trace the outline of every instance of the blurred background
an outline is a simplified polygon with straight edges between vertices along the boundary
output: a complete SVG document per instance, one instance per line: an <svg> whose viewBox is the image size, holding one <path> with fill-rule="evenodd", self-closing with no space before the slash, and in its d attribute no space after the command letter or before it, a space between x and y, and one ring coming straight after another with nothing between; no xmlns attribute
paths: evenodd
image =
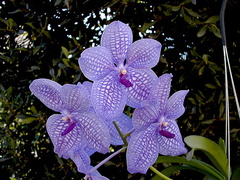
<svg viewBox="0 0 240 180"><path fill-rule="evenodd" d="M186 89L190 90L185 101L186 112L178 121L183 137L194 134L204 136L218 142L219 138L224 139L225 132L224 79L224 68L219 18L222 0L197 0L195 5L191 0L96 0L6 0L0 2L0 180L6 180L25 179L29 180L72 179L83 179L83 175L77 172L77 168L72 161L59 158L53 151L53 146L46 131L45 124L48 117L54 113L46 107L30 93L29 86L34 79L41 78L47 78L62 84L68 83L73 84L87 80L79 69L78 60L82 51L86 48L99 45L102 33L107 24L115 20L119 20L129 25L133 32L134 41L143 38L153 38L162 43L161 58L157 66L153 69L159 77L164 73L172 73L173 77L171 94L178 90ZM227 45L234 78L236 85L240 84L240 20L239 16L240 8L240 0L229 0L226 9L225 18ZM145 175L138 174L132 175L127 172L125 154L121 153L99 169L100 173L110 179L123 180L129 179L144 180L149 180L154 174L150 171ZM230 85L231 148L231 164L232 168L240 166L240 148L239 139L240 122L238 118L232 91ZM172 175L173 179L203 179L204 176L195 172L185 170ZM91 158L94 166L108 155L94 154ZM196 159L207 160L204 154L198 153ZM126 106L125 113L131 117L132 109ZM157 168L161 170L170 164L159 164ZM240 93L240 87L237 86L237 93Z"/></svg>

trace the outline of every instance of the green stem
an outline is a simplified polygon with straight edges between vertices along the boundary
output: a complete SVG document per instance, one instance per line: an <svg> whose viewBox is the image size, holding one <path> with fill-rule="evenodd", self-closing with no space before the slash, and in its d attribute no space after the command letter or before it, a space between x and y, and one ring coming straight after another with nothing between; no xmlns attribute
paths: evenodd
<svg viewBox="0 0 240 180"><path fill-rule="evenodd" d="M172 180L172 179L166 176L160 172L155 168L152 166L150 168L154 173L162 178L162 179L167 180Z"/></svg>
<svg viewBox="0 0 240 180"><path fill-rule="evenodd" d="M124 136L117 124L116 121L113 121L113 123L119 134L122 140L123 141L125 146L129 145L128 144L127 139L126 141L126 137L124 137Z"/></svg>

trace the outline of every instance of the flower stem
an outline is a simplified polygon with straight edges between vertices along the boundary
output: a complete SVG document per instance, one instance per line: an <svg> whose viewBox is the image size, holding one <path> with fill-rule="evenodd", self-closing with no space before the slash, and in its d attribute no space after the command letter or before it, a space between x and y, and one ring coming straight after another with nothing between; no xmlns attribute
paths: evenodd
<svg viewBox="0 0 240 180"><path fill-rule="evenodd" d="M113 121L113 123L119 134L122 140L123 141L125 146L129 145L128 144L127 139L126 141L126 137L124 137L124 136L117 124L116 121Z"/></svg>
<svg viewBox="0 0 240 180"><path fill-rule="evenodd" d="M94 167L87 172L90 174L96 170L101 166L111 159L112 158L121 152L128 147L126 146L123 147L109 156Z"/></svg>
<svg viewBox="0 0 240 180"><path fill-rule="evenodd" d="M152 166L150 168L154 173L162 178L162 179L167 180L172 180L172 179L166 176L160 172L155 168Z"/></svg>

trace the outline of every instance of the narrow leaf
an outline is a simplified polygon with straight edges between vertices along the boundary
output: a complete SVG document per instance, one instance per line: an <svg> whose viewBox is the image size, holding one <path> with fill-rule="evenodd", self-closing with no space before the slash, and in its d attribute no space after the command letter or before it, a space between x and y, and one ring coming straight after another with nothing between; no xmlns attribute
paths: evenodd
<svg viewBox="0 0 240 180"><path fill-rule="evenodd" d="M200 171L205 174L208 175L210 175L214 177L219 180L224 180L224 176L218 171L213 167L206 163L195 159L189 160L183 157L173 156L159 156L156 162L154 163L180 163L185 165L183 166L188 165L190 167L195 168L196 171ZM190 169L189 167L188 169Z"/></svg>
<svg viewBox="0 0 240 180"><path fill-rule="evenodd" d="M184 140L186 144L190 147L195 149L195 151L198 150L200 150L204 152L210 159L217 168L226 176L227 176L228 172L228 161L225 153L219 145L218 145L214 142L206 138L201 136L191 135L192 136L187 136Z"/></svg>

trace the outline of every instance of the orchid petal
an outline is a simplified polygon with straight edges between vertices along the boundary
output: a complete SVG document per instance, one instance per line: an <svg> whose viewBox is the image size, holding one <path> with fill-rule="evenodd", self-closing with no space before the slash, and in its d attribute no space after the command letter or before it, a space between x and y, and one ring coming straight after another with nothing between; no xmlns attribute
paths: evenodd
<svg viewBox="0 0 240 180"><path fill-rule="evenodd" d="M157 65L158 62L160 58L160 54L162 45L157 41L152 39L140 39L142 40L135 41L130 47L127 53L127 56L126 65L128 65L134 68L151 68Z"/></svg>
<svg viewBox="0 0 240 180"><path fill-rule="evenodd" d="M77 151L73 151L70 156L71 159L73 160L77 167L78 171L78 172L86 174L90 166L90 159L87 153L82 149L78 149Z"/></svg>
<svg viewBox="0 0 240 180"><path fill-rule="evenodd" d="M156 133L156 129L159 125L155 123L151 125L146 129L144 130L138 130L132 133L128 147L126 157L127 155L127 163L128 171L131 173L139 173L146 174L147 171L151 165L153 165L156 160L158 156L158 152L159 146L157 142Z"/></svg>
<svg viewBox="0 0 240 180"><path fill-rule="evenodd" d="M107 48L112 54L114 59L114 62L118 64L122 64L126 57L127 51L129 47L132 42L133 38L132 32L129 26L119 21L114 21L106 27L101 38L101 46L103 46Z"/></svg>
<svg viewBox="0 0 240 180"><path fill-rule="evenodd" d="M29 87L31 91L44 105L53 110L59 113L63 106L63 103L60 94L61 85L51 80L47 79L36 79L31 83Z"/></svg>
<svg viewBox="0 0 240 180"><path fill-rule="evenodd" d="M112 119L120 116L124 109L127 97L124 88L124 86L119 83L118 80L117 74L114 72L112 72L104 78L100 80L93 83L92 92L92 104L94 108L98 115L104 119Z"/></svg>
<svg viewBox="0 0 240 180"><path fill-rule="evenodd" d="M61 89L60 91L61 95L61 98L66 106L67 110L70 112L76 111L78 112L82 112L87 111L90 107L90 100L89 98L87 89L81 85L80 84L76 85L65 84Z"/></svg>
<svg viewBox="0 0 240 180"><path fill-rule="evenodd" d="M90 110L84 113L77 113L75 116L75 117L78 121L78 127L80 127L82 132L86 138L87 143L93 148L97 150L97 151L101 153L105 153L109 152L110 141L110 137L109 132L106 125L105 124L96 114L94 110Z"/></svg>
<svg viewBox="0 0 240 180"><path fill-rule="evenodd" d="M114 67L114 66L111 53L110 54L109 50L104 47L99 46L97 47L92 47L87 49L82 52L81 56L78 61L79 63L80 68L84 75L86 77L91 80L97 80L102 78L106 76Z"/></svg>
<svg viewBox="0 0 240 180"><path fill-rule="evenodd" d="M119 117L115 119L114 120L122 133L123 134L125 134L131 131L133 128L132 122L130 118L126 115L122 113L123 114ZM122 145L124 144L115 126L114 126L113 122L106 122L107 125L110 133L111 139L111 144L114 145Z"/></svg>
<svg viewBox="0 0 240 180"><path fill-rule="evenodd" d="M97 151L91 147L87 146L85 146L83 150L87 153L89 157Z"/></svg>
<svg viewBox="0 0 240 180"><path fill-rule="evenodd" d="M86 176L84 178L84 180L110 180L108 178L103 176L96 170L94 171L93 172L89 174L90 173L86 174ZM90 166L90 169L94 167Z"/></svg>
<svg viewBox="0 0 240 180"><path fill-rule="evenodd" d="M151 124L156 122L159 114L159 110L155 104L151 104L151 105L144 107L137 108L134 110L132 119L134 127L137 129L139 129L144 126L149 126Z"/></svg>
<svg viewBox="0 0 240 180"><path fill-rule="evenodd" d="M163 113L165 111L166 105L169 95L171 86L171 82L172 74L163 74L163 75L159 77L151 91L148 99L150 100L154 100L154 101L158 107L159 108L159 112Z"/></svg>
<svg viewBox="0 0 240 180"><path fill-rule="evenodd" d="M94 175L91 176L92 179L90 180L110 180L108 178L103 176L99 173L100 174Z"/></svg>
<svg viewBox="0 0 240 180"><path fill-rule="evenodd" d="M185 111L185 109L183 105L186 94L187 96L188 90L181 90L176 92L171 96L167 102L165 114L166 118L175 120L176 119L182 115Z"/></svg>
<svg viewBox="0 0 240 180"><path fill-rule="evenodd" d="M129 81L134 85L126 89L128 95L127 104L132 107L137 108L135 107L140 107L142 101L146 100L149 95L151 89L157 79L157 77L155 73L150 69L135 69L128 67L127 69L129 77Z"/></svg>
<svg viewBox="0 0 240 180"><path fill-rule="evenodd" d="M89 81L84 81L82 84L87 90L89 94L90 97L91 93L93 83ZM78 86L80 84L81 86L81 83L78 83Z"/></svg>
<svg viewBox="0 0 240 180"><path fill-rule="evenodd" d="M59 114L54 114L48 118L46 126L47 127L47 131L49 135L54 146L54 152L58 154L59 157L68 158L69 158L69 152L72 150L77 149L78 145L79 147L83 147L85 146L85 142L84 138L81 133L80 128L77 126L74 127L70 132L65 135L62 135L62 133L69 125L70 124L63 120L62 121L63 116Z"/></svg>
<svg viewBox="0 0 240 180"><path fill-rule="evenodd" d="M183 144L182 137L178 126L176 122L177 121L168 121L167 120L168 124L164 129L164 130L169 132L175 135L175 137L173 138L169 138L162 136L159 133L157 136L158 141L159 145L159 153L163 155L168 155L175 156L179 155L184 154L188 151L187 150L184 146L184 142Z"/></svg>

